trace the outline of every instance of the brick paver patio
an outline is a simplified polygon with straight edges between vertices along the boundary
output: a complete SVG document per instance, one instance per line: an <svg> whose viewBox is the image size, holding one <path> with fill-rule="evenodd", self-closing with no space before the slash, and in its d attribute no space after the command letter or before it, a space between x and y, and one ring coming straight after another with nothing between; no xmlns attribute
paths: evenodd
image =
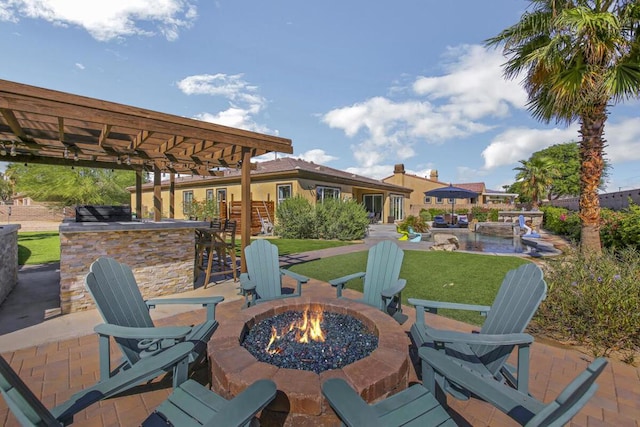
<svg viewBox="0 0 640 427"><path fill-rule="evenodd" d="M43 402L45 406L50 408L64 401L73 393L96 382L98 378L98 344L96 335L89 335L2 353L19 375ZM611 359L604 372L598 379L599 390L586 406L572 421L571 426L627 426L640 427L640 369ZM140 386L132 392L96 404L76 416L74 426L137 426L171 391L171 382L156 380L152 384ZM536 342L531 349L531 393L546 402L554 398L593 358L572 349ZM449 397L450 411L460 425L485 426L501 426L516 425L512 420L486 403L475 400L462 402ZM204 318L204 310L195 310L159 320L158 325L194 324ZM442 317L430 315L429 321L433 326L468 331L471 326ZM303 294L335 295L335 291L327 284L313 280L305 286ZM241 300L222 303L217 310L217 317L222 324L233 310L240 310ZM17 422L10 413L3 399L0 399L0 425L15 426ZM404 310L410 319L402 326L408 332L416 314L410 306ZM409 382L418 380L418 372L412 370ZM197 372L202 383L207 381L207 373Z"/></svg>

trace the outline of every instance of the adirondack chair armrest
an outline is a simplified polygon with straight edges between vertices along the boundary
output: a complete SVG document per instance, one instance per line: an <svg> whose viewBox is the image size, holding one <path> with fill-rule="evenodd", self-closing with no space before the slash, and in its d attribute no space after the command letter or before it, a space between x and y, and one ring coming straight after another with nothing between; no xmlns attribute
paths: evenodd
<svg viewBox="0 0 640 427"><path fill-rule="evenodd" d="M202 304L203 307L207 308L207 320L215 320L215 306L225 300L223 296L212 296L210 297L182 298L176 298L156 299L144 301L149 308L154 308L158 305L167 304Z"/></svg>
<svg viewBox="0 0 640 427"><path fill-rule="evenodd" d="M254 291L256 287L255 283L253 283L248 274L249 273L241 273L240 276L239 280L240 280L241 289L243 293L247 291Z"/></svg>
<svg viewBox="0 0 640 427"><path fill-rule="evenodd" d="M380 426L381 424L377 416L374 408L366 403L343 379L337 378L332 378L323 382L322 387L322 392L329 402L331 406L341 419L347 426Z"/></svg>
<svg viewBox="0 0 640 427"><path fill-rule="evenodd" d="M262 379L256 381L231 400L224 404L222 408L211 418L203 425L206 427L245 425L253 418L255 414L261 410L275 398L277 390L275 383L270 380Z"/></svg>
<svg viewBox="0 0 640 427"><path fill-rule="evenodd" d="M337 288L337 296L338 298L342 296L342 291L344 287L344 284L351 280L364 277L366 273L364 272L360 272L333 279L328 281L330 285Z"/></svg>
<svg viewBox="0 0 640 427"><path fill-rule="evenodd" d="M152 340L167 339L183 339L191 332L192 328L187 326L153 327L149 328L135 327L128 327L109 324L100 324L95 326L94 331L100 335L129 339L148 339Z"/></svg>
<svg viewBox="0 0 640 427"><path fill-rule="evenodd" d="M402 292L406 286L406 280L404 279L398 279L393 285L388 288L382 290L381 293L382 297L387 298L391 298L396 295Z"/></svg>
<svg viewBox="0 0 640 427"><path fill-rule="evenodd" d="M201 304L205 306L212 304L216 304L220 303L224 301L224 297L220 296L214 296L210 297L184 298L168 298L164 299L162 298L150 300L145 301L145 302L149 308L155 308L156 305L169 304Z"/></svg>
<svg viewBox="0 0 640 427"><path fill-rule="evenodd" d="M442 330L431 328L427 328L426 333L435 343L460 343L486 345L530 345L535 340L531 335L524 333L500 334L490 334L468 333L454 331Z"/></svg>
<svg viewBox="0 0 640 427"><path fill-rule="evenodd" d="M485 315L489 312L491 308L490 306L476 305L457 303L435 301L410 298L408 300L409 304L413 305L423 313L426 311L436 314L438 309L453 309L471 311L477 311Z"/></svg>
<svg viewBox="0 0 640 427"><path fill-rule="evenodd" d="M291 278L292 278L300 283L307 283L310 279L307 277L291 271L287 269L280 269L281 274L285 275Z"/></svg>
<svg viewBox="0 0 640 427"><path fill-rule="evenodd" d="M51 409L51 413L60 421L66 425L73 422L73 415L99 401L115 395L135 385L154 378L161 372L168 370L182 361L188 362L189 357L194 347L194 343L182 342L152 357L142 359L130 369L122 371L117 375L97 383L91 387L76 393L63 403Z"/></svg>
<svg viewBox="0 0 640 427"><path fill-rule="evenodd" d="M435 383L432 375L425 375L426 368L430 368L451 382L457 384L483 400L487 401L506 414L517 420L524 420L530 418L544 407L543 403L525 393L520 392L496 381L463 368L444 353L429 347L421 347L418 351L423 367L423 379L425 379L425 385L431 392L435 394Z"/></svg>

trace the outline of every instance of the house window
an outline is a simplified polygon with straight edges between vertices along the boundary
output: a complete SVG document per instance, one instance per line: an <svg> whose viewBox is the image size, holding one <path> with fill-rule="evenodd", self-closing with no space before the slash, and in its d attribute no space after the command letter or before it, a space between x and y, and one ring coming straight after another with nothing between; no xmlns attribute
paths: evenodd
<svg viewBox="0 0 640 427"><path fill-rule="evenodd" d="M212 201L213 199L213 189L207 189L206 192L206 201Z"/></svg>
<svg viewBox="0 0 640 427"><path fill-rule="evenodd" d="M436 203L438 204L442 204L443 202L443 198L439 197L436 198Z"/></svg>
<svg viewBox="0 0 640 427"><path fill-rule="evenodd" d="M191 209L191 205L193 201L193 192L191 191L183 191L183 214L188 215L190 214Z"/></svg>
<svg viewBox="0 0 640 427"><path fill-rule="evenodd" d="M226 202L227 196L227 190L225 189L218 189L217 192L217 201L220 202Z"/></svg>
<svg viewBox="0 0 640 427"><path fill-rule="evenodd" d="M331 187L318 186L316 189L317 201L321 202L326 199L333 198L340 199L340 189Z"/></svg>
<svg viewBox="0 0 640 427"><path fill-rule="evenodd" d="M449 204L453 204L455 203L455 199L453 198L449 198L448 201Z"/></svg>
<svg viewBox="0 0 640 427"><path fill-rule="evenodd" d="M396 220L404 220L404 207L403 209L404 201L404 197L400 195L390 195L391 208L390 213L392 217Z"/></svg>
<svg viewBox="0 0 640 427"><path fill-rule="evenodd" d="M277 201L278 205L284 201L285 200L292 197L292 188L291 184L284 184L282 185L277 185Z"/></svg>
<svg viewBox="0 0 640 427"><path fill-rule="evenodd" d="M431 204L432 202L432 198L428 196L425 196L424 200L424 204Z"/></svg>

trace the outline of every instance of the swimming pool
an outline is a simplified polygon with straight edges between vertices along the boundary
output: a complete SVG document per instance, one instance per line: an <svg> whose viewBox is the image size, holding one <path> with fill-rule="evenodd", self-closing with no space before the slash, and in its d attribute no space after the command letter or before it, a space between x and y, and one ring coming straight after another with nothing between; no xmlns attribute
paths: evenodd
<svg viewBox="0 0 640 427"><path fill-rule="evenodd" d="M521 237L504 237L481 234L473 232L457 232L453 234L459 239L459 250L463 251L467 251L491 253L530 253L536 250L530 246L523 243ZM429 241L433 241L433 237L430 237Z"/></svg>

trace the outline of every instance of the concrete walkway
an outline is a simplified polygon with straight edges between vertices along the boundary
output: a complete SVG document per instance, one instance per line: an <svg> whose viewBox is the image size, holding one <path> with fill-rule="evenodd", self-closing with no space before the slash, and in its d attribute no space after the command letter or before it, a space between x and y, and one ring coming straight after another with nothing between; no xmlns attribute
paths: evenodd
<svg viewBox="0 0 640 427"><path fill-rule="evenodd" d="M47 407L52 407L64 401L73 393L96 382L98 378L98 364L97 339L92 328L101 321L96 309L84 312L57 317L0 335L0 352ZM640 369L612 360L598 381L600 387L596 395L570 424L577 426L597 426L612 425L640 427ZM593 358L570 348L536 342L531 349L531 390L533 395L544 401L551 401ZM138 392L103 401L77 415L75 425L93 426L138 425L170 392L170 385L142 386ZM484 426L515 425L510 419L489 405L475 400L462 402L449 398L452 414L461 425ZM374 227L364 243L281 257L281 263L288 264L363 250L381 240L398 237L394 227ZM151 310L158 325L180 325L197 323L204 317L204 310L186 306L170 306ZM239 310L241 303L234 281L224 281L205 289L200 288L179 296L223 295L226 301L219 307L217 317L223 322L225 310ZM22 310L14 311L0 310L0 326L29 318L29 313L37 311L42 317L42 307L29 304L31 289L27 287L21 304ZM30 286L52 279L56 275L55 267L48 269L24 269L20 274ZM471 326L438 316L431 316L429 322L437 327L468 331ZM9 412L4 401L0 398L0 425L13 426L18 424ZM307 286L329 294L335 292L325 283L313 280ZM397 242L407 249L428 250L428 243ZM412 307L405 307L409 320L403 326L407 331L416 315ZM419 379L419 372L412 370L412 378Z"/></svg>

